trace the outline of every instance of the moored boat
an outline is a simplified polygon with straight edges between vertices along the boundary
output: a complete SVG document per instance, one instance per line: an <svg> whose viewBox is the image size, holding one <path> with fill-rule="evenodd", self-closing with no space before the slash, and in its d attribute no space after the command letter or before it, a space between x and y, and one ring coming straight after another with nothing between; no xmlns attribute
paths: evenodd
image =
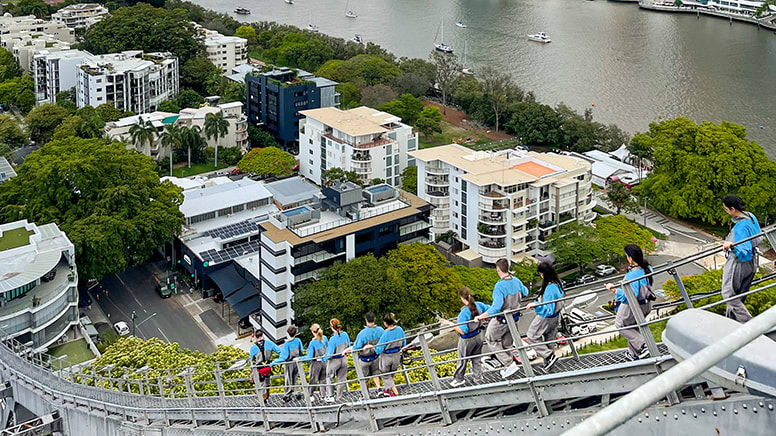
<svg viewBox="0 0 776 436"><path fill-rule="evenodd" d="M535 34L531 34L527 35L528 39L532 41L540 42L545 43L549 43L552 41L551 40L547 34L543 32L538 32Z"/></svg>
<svg viewBox="0 0 776 436"><path fill-rule="evenodd" d="M251 12L249 9L242 7L238 7L233 11L237 14L246 15L251 14Z"/></svg>

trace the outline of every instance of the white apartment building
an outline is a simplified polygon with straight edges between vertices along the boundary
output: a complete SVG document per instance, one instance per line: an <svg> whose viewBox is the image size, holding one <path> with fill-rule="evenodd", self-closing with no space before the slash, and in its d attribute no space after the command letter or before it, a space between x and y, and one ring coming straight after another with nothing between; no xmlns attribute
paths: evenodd
<svg viewBox="0 0 776 436"><path fill-rule="evenodd" d="M30 73L34 72L34 56L44 51L49 53L68 50L72 49L70 43L61 41L52 36L45 34L38 34L22 33L18 34L1 35L0 45L13 54L25 72Z"/></svg>
<svg viewBox="0 0 776 436"><path fill-rule="evenodd" d="M248 43L246 39L234 36L226 36L214 30L207 29L196 23L192 23L198 33L198 36L205 46L207 58L215 65L221 69L223 74L231 74L233 69L237 66L248 63Z"/></svg>
<svg viewBox="0 0 776 436"><path fill-rule="evenodd" d="M63 24L72 29L79 28L86 28L103 19L109 12L107 8L97 3L80 3L67 6L54 13L51 17L54 22Z"/></svg>
<svg viewBox="0 0 776 436"><path fill-rule="evenodd" d="M299 137L300 149L299 156L301 175L320 185L323 172L331 168L341 168L347 171L354 171L365 181L378 178L393 186L399 186L401 172L408 166L413 165L413 159L408 156L408 151L417 150L417 135L410 126L403 124L399 117L367 107L361 107L344 111L333 107L305 110L300 113L306 117L299 122Z"/></svg>
<svg viewBox="0 0 776 436"><path fill-rule="evenodd" d="M120 53L88 57L76 70L76 95L78 107L91 106L96 107L109 101L118 109L139 114L155 111L159 104L175 97L179 90L178 58L170 53L144 53L140 51L127 51Z"/></svg>
<svg viewBox="0 0 776 436"><path fill-rule="evenodd" d="M35 88L36 102L41 103L49 102L55 103L55 97L57 93L68 90L75 87L77 82L77 72L82 63L93 56L87 52L79 50L67 50L52 52L41 50L33 56L33 77Z"/></svg>
<svg viewBox="0 0 776 436"><path fill-rule="evenodd" d="M196 109L192 108L182 109L179 114L174 113L157 111L149 113L122 118L114 122L107 123L105 127L105 134L107 138L125 142L128 149L135 149L144 154L158 160L169 156L169 149L160 145L158 138L166 125L173 124L189 127L198 126L202 129L201 135L207 142L209 147L215 147L216 143L215 138L207 139L204 130L204 123L208 114L220 112L229 123L226 135L218 141L220 147L240 147L244 151L248 150L247 118L242 112L242 102L235 102L211 106L207 106ZM155 139L153 145L145 144L141 146L133 142L130 133L132 127L140 122L141 117L144 122L149 120L156 129Z"/></svg>
<svg viewBox="0 0 776 436"><path fill-rule="evenodd" d="M562 225L579 220L592 221L595 217L591 181L591 164L584 159L550 153L540 153L511 150L497 153L479 152L455 144L410 152L417 162L418 172L418 196L436 206L432 213L433 234L438 235L452 230L469 249L459 255L471 260L479 258L485 263L493 263L500 258L506 258L515 263L527 255L547 255L545 238Z"/></svg>
<svg viewBox="0 0 776 436"><path fill-rule="evenodd" d="M74 43L75 39L74 30L61 23L40 19L32 15L14 17L7 13L4 15L0 16L0 40L5 40L6 37L11 37L22 34L39 35L47 35L60 41Z"/></svg>
<svg viewBox="0 0 776 436"><path fill-rule="evenodd" d="M34 351L43 351L78 323L78 279L75 261L75 249L65 234L53 223L39 226L24 220L0 225L0 240L3 247L0 251L0 316L1 336L9 335L23 343L32 342Z"/></svg>

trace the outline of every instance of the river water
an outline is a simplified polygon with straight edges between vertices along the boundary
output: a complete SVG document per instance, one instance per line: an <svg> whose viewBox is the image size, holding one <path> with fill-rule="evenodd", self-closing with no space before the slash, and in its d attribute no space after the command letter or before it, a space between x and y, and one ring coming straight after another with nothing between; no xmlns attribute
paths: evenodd
<svg viewBox="0 0 776 436"><path fill-rule="evenodd" d="M281 0L193 0L204 7L230 13L237 6L248 7L253 13L249 17L234 15L238 20L282 22L305 28L312 17L323 33L350 39L356 32L400 56L427 58L444 19L444 38L461 56L466 40L467 62L474 67L490 65L510 73L523 89L534 91L540 101L552 105L563 102L579 111L592 107L596 120L606 123L615 123L631 133L647 130L650 121L682 115L697 121L729 121L744 125L750 138L758 141L772 159L776 155L776 34L746 23L728 23L725 19L640 10L635 3L574 0L296 0L292 6ZM551 37L552 43L544 44L528 41L525 35L543 30ZM344 17L346 5L360 16L356 20ZM453 24L463 20L469 27L462 29Z"/></svg>

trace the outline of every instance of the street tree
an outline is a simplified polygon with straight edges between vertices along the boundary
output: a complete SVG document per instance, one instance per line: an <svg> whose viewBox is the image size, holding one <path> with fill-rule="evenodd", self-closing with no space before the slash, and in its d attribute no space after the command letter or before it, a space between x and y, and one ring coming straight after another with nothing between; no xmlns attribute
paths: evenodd
<svg viewBox="0 0 776 436"><path fill-rule="evenodd" d="M621 182L617 181L609 184L606 196L607 201L615 208L615 212L618 216L623 211L627 213L638 213L640 209L638 202L626 185Z"/></svg>
<svg viewBox="0 0 776 436"><path fill-rule="evenodd" d="M442 94L443 113L446 114L447 97L452 93L455 84L458 78L461 74L461 66L456 56L451 53L443 53L436 51L432 51L429 59L436 69L435 80L438 87Z"/></svg>
<svg viewBox="0 0 776 436"><path fill-rule="evenodd" d="M292 169L297 163L294 156L276 147L266 147L262 148L255 148L243 156L237 166L242 173L254 173L259 176L287 176L292 174Z"/></svg>
<svg viewBox="0 0 776 436"><path fill-rule="evenodd" d="M598 258L602 252L600 247L597 243L597 239L595 231L593 227L575 222L564 225L559 231L555 232L548 236L547 240L550 251L554 254L557 262L563 264L567 264L575 266L579 268L580 272L584 271L585 267Z"/></svg>
<svg viewBox="0 0 776 436"><path fill-rule="evenodd" d="M741 126L724 121L719 124L708 122L698 124L685 117L650 124L649 132L636 134L633 141L653 151L653 172L633 190L640 196L647 196L656 208L676 218L699 220L718 225L730 219L721 207L720 198L730 193L736 193L745 201L748 210L754 213L761 222L770 222L776 215L776 162L771 161L757 142L746 140L746 130Z"/></svg>
<svg viewBox="0 0 776 436"><path fill-rule="evenodd" d="M53 103L46 103L32 109L25 118L25 124L30 135L30 139L40 145L44 144L52 139L56 127L69 115L67 110Z"/></svg>
<svg viewBox="0 0 776 436"><path fill-rule="evenodd" d="M3 114L0 117L0 143L6 146L11 150L24 146L29 142L28 138L20 127L15 117Z"/></svg>
<svg viewBox="0 0 776 436"><path fill-rule="evenodd" d="M150 257L154 249L179 233L185 219L178 209L183 200L181 189L168 182L161 183L155 171L155 163L151 158L129 151L120 143L107 144L101 139L86 139L71 137L49 143L27 157L18 170L18 176L5 183L0 191L0 221L5 222L23 219L41 224L56 222L74 244L79 271L84 278L98 278L123 271L127 266L141 263Z"/></svg>
<svg viewBox="0 0 776 436"><path fill-rule="evenodd" d="M214 164L217 168L218 156L218 144L219 140L226 136L230 124L228 120L224 118L222 112L217 113L211 113L207 115L204 124L204 131L208 139L215 138L216 141L215 148Z"/></svg>

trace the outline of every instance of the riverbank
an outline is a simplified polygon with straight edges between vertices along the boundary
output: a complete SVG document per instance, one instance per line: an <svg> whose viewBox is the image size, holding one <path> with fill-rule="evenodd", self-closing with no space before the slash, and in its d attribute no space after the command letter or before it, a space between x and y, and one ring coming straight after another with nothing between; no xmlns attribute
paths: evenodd
<svg viewBox="0 0 776 436"><path fill-rule="evenodd" d="M681 6L677 6L668 2L639 1L639 7L643 9L662 12L685 13L696 14L699 18L701 14L729 20L732 26L732 21L734 20L756 25L771 30L776 31L776 16L771 16L761 19L748 15L724 12L713 10L703 5L690 5L684 4Z"/></svg>

